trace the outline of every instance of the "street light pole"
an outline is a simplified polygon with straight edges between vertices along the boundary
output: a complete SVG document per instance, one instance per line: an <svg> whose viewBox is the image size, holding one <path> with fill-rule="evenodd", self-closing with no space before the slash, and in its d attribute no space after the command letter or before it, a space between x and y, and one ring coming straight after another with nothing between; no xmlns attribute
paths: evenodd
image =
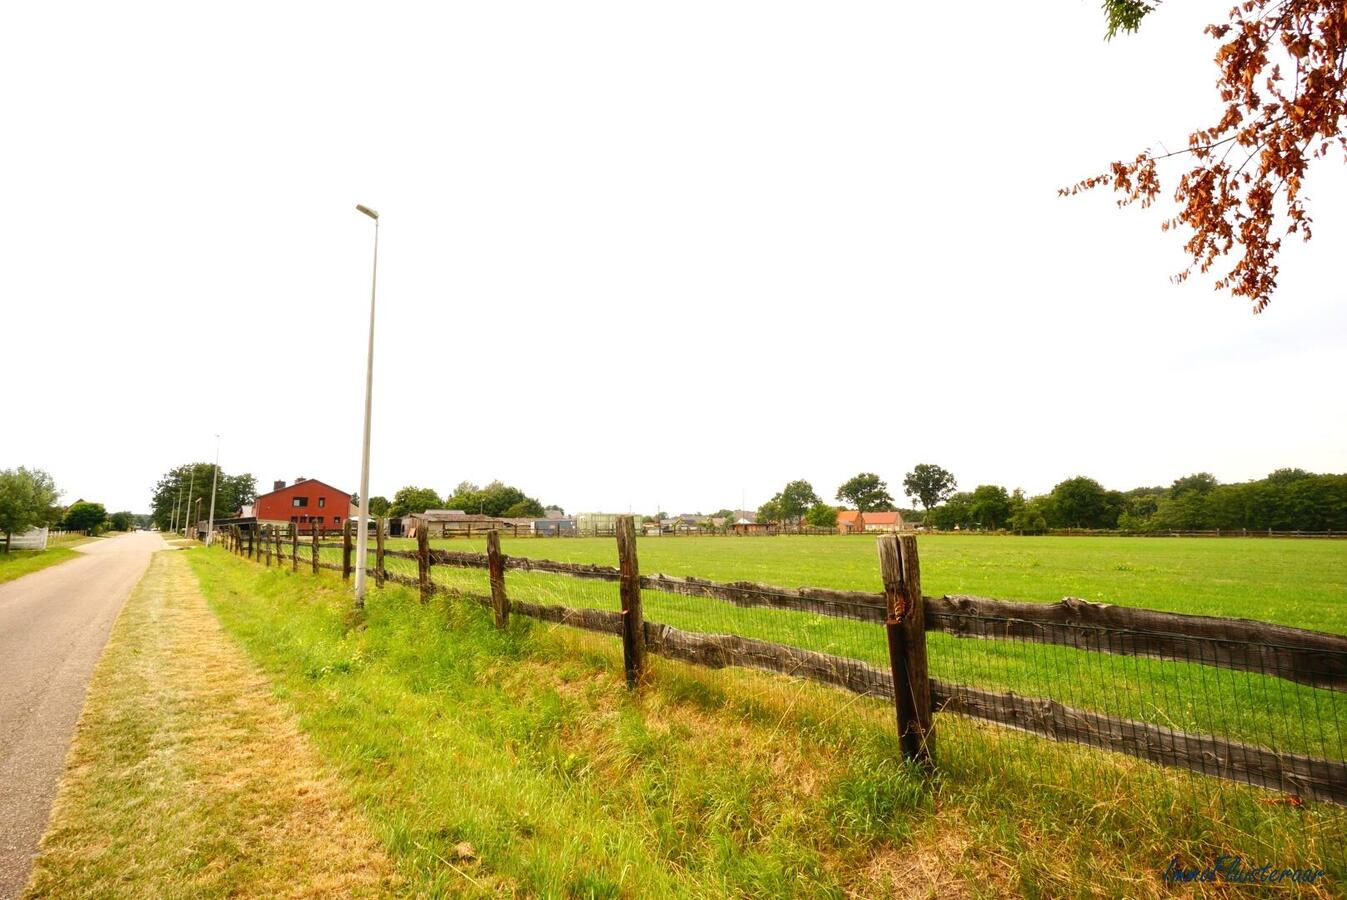
<svg viewBox="0 0 1347 900"><path fill-rule="evenodd" d="M182 488L180 480L180 473L179 471L177 495L170 515L170 532L176 532L176 526L182 499Z"/></svg>
<svg viewBox="0 0 1347 900"><path fill-rule="evenodd" d="M212 487L207 538L206 541L208 547L213 543L216 493L218 481L219 434L216 434L217 442L215 462L212 481Z"/></svg>
<svg viewBox="0 0 1347 900"><path fill-rule="evenodd" d="M363 608L365 599L368 538L367 518L364 512L369 502L369 469L371 426L373 360L374 352L375 306L377 278L377 261L379 218L377 211L363 205L357 205L356 209L374 220L374 241L368 338L361 473L357 511L357 537L355 577L355 607Z"/></svg>
<svg viewBox="0 0 1347 900"><path fill-rule="evenodd" d="M182 532L185 538L187 534L187 520L191 515L192 494L194 490L195 463L191 464L191 476L189 480L189 485L187 497L187 504L183 511L183 516L179 524L182 528Z"/></svg>

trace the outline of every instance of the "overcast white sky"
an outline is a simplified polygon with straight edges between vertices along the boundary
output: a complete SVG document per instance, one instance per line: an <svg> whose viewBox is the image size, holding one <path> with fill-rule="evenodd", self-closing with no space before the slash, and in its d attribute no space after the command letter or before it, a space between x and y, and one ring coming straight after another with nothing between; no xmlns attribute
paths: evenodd
<svg viewBox="0 0 1347 900"><path fill-rule="evenodd" d="M1059 200L1054 189L1158 141L1174 149L1215 110L1213 44L1200 27L1224 16L1230 0L1165 3L1138 35L1105 43L1098 2L929 4L788 2L339 4L7 3L0 14L0 105L5 213L0 219L0 298L6 392L0 464L46 467L66 493L141 512L160 473L191 458L210 460L218 431L225 471L253 471L261 487L302 474L357 489L372 224L352 208L359 201L382 212L372 492L502 478L567 509L696 511L762 501L792 478L807 477L827 499L850 474L873 469L896 487L915 462L944 464L966 489L988 481L1039 493L1075 473L1124 489L1204 469L1233 482L1291 464L1325 472L1347 470L1344 335L1345 167L1334 157L1309 182L1316 239L1283 254L1280 292L1262 317L1198 278L1179 288L1166 281L1184 258L1150 213L1116 210L1108 193Z"/></svg>

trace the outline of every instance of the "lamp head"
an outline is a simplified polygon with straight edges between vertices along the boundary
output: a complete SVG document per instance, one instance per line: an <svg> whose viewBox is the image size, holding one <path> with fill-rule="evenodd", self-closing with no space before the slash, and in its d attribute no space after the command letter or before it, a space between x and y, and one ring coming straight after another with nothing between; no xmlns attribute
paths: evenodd
<svg viewBox="0 0 1347 900"><path fill-rule="evenodd" d="M377 221L379 217L378 212L366 206L357 203L356 209L362 213Z"/></svg>

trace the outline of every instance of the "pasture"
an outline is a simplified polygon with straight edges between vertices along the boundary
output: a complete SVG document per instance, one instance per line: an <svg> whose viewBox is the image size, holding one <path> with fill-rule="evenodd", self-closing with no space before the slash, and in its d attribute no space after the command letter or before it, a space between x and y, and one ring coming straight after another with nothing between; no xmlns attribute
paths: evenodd
<svg viewBox="0 0 1347 900"><path fill-rule="evenodd" d="M1052 602L1066 596L1179 613L1246 618L1347 635L1347 541L1280 539L1096 537L1032 537L924 535L919 538L924 592L929 595L970 594L1009 600ZM881 591L874 536L859 535L830 537L664 537L639 539L641 570L724 581L747 580L789 587L802 586ZM502 540L506 554L567 561L616 565L615 544L613 538L511 539ZM484 552L485 540L432 540L433 547ZM388 546L414 550L415 541L393 539Z"/></svg>
<svg viewBox="0 0 1347 900"><path fill-rule="evenodd" d="M326 570L320 578L257 565L216 550L189 554L216 613L267 673L359 804L412 887L426 894L512 892L586 896L996 894L1153 896L1165 893L1159 874L1175 856L1190 865L1232 851L1251 861L1320 864L1339 882L1347 820L1331 803L1294 808L1263 792L1080 746L1059 744L954 716L937 717L937 772L928 781L900 760L889 705L792 679L739 669L712 671L657 659L650 684L634 693L622 686L620 641L516 616L502 633L478 605L439 595L422 605L412 589L393 585L372 592L366 613L351 616L348 587ZM1244 675L1224 672L1214 687L1174 662L1105 658L1071 669L1072 649L1007 645L999 670L985 657L996 644L932 634L932 673L1034 678L1025 691L1076 692L1078 704L1108 706L1134 686L1135 716L1148 701L1167 717L1207 706L1184 692L1225 687ZM641 571L875 589L874 541L866 538L646 539L640 543ZM1069 593L1114 600L1082 589L1093 573L1079 555L1109 550L1086 539L1028 540L1039 564L1017 560L1015 539L948 538L923 540L927 594L962 590L1044 601ZM872 659L882 648L882 629L805 614L733 607L647 591L647 618L700 628L729 627ZM1139 570L1159 586L1139 604L1186 597L1183 555L1208 549L1144 540L1102 577L1130 586ZM1317 562L1266 559L1259 585L1288 584L1301 602L1331 594L1341 558L1305 541L1277 551ZM510 596L607 607L613 586L510 570ZM612 564L611 540L506 541L508 554ZM1285 697L1259 698L1247 720L1234 704L1201 722L1224 731L1259 726ZM483 573L436 566L435 581L481 592ZM1341 754L1329 735L1295 732L1306 747ZM465 840L476 849L471 859L454 855ZM1228 558L1207 561L1205 571L1222 572ZM1276 726L1289 736L1289 717L1278 714ZM1166 685L1148 665L1173 674Z"/></svg>
<svg viewBox="0 0 1347 900"><path fill-rule="evenodd" d="M919 539L924 594L973 594L1001 599L1052 602L1065 596L1180 613L1244 618L1347 634L1347 542L1262 539L924 536ZM1284 751L1342 760L1347 722L1347 693L1312 688L1260 673L1219 671L1195 663L1108 655L1057 646L1001 641L972 641L933 633L927 637L931 678L1054 700L1069 706L1199 734L1222 735ZM876 591L881 589L874 536L825 536L648 538L639 541L640 571L732 581ZM737 608L715 601L645 590L645 619L693 632L736 634L887 667L885 632L872 624L774 609ZM620 606L615 584L512 571L507 579L510 598L544 604L615 610ZM613 538L545 539L503 540L505 554L613 565L616 556ZM472 594L489 593L483 571L434 568L434 581ZM447 549L484 551L485 542L450 539L431 543ZM411 560L390 560L412 574Z"/></svg>

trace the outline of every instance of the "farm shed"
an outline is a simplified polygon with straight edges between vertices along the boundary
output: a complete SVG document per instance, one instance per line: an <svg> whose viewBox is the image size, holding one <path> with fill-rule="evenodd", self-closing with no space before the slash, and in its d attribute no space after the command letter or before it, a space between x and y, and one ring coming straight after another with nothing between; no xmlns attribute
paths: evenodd
<svg viewBox="0 0 1347 900"><path fill-rule="evenodd" d="M410 526L425 527L430 537L451 537L457 535L483 534L492 528L499 527L503 520L493 517L477 514L471 514L461 510L427 510L421 513L416 513L403 518L404 531L408 530Z"/></svg>
<svg viewBox="0 0 1347 900"><path fill-rule="evenodd" d="M766 535L770 533L770 526L766 523L752 522L745 518L742 518L734 523L733 528L735 534L740 535Z"/></svg>
<svg viewBox="0 0 1347 900"><path fill-rule="evenodd" d="M577 531L576 519L567 517L549 518L532 520L532 533L536 536L545 536L550 537L575 535Z"/></svg>

